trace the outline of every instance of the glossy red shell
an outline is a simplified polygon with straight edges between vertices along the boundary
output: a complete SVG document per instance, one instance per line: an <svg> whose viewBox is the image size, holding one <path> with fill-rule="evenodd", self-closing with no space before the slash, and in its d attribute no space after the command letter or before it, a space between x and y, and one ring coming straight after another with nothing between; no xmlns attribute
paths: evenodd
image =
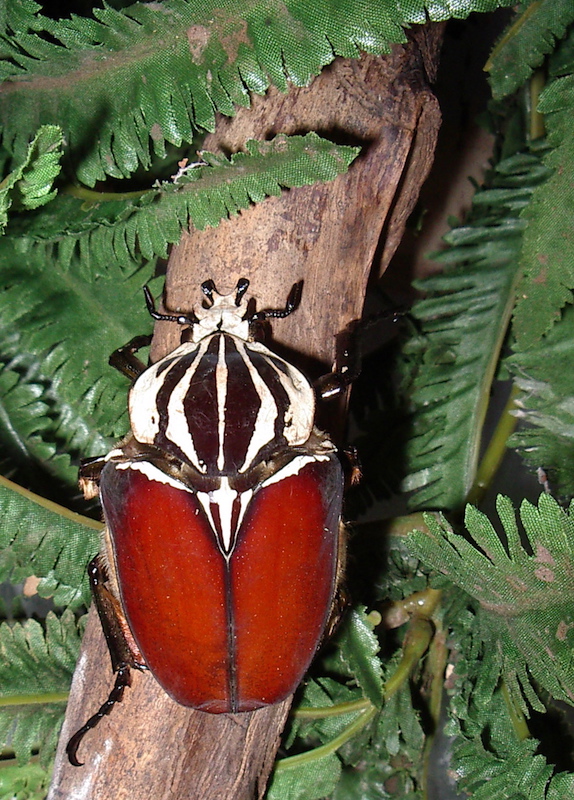
<svg viewBox="0 0 574 800"><path fill-rule="evenodd" d="M111 537L123 606L129 626L149 668L167 693L181 704L216 713L247 711L281 701L295 690L313 658L328 618L334 594L338 552L338 529L342 499L342 471L334 453L321 460L310 460L296 473L257 489L246 511L230 555L222 552L198 498L191 490L152 478L153 472L138 471L138 462L108 463L101 476L101 498Z"/></svg>

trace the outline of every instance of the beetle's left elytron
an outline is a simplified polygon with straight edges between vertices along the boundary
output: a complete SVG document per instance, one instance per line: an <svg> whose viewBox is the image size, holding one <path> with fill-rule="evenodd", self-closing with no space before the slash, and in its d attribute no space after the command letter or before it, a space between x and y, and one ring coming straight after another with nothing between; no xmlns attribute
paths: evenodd
<svg viewBox="0 0 574 800"><path fill-rule="evenodd" d="M215 714L248 711L279 702L294 691L313 658L331 614L343 544L340 529L344 476L334 447L325 434L314 428L315 392L306 376L255 338L265 318L287 316L298 306L302 284L295 284L284 308L252 312L244 296L249 284L243 278L231 295L219 295L211 281L203 283L204 307L189 316L159 314L145 291L151 316L191 327L191 339L147 369L134 355L149 339L139 336L112 356L111 362L136 379L128 397L132 434L103 458L86 463L82 473L83 488L100 495L106 526L102 551L90 568L93 591L117 677L108 701L71 739L66 750L72 764L79 765L76 754L81 739L120 698L130 679L130 668L149 669L166 692L179 703Z"/></svg>

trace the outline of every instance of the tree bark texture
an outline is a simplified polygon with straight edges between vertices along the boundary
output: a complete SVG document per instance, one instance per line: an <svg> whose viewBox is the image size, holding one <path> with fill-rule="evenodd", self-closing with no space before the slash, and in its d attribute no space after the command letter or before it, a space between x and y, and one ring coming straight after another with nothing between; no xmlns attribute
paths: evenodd
<svg viewBox="0 0 574 800"><path fill-rule="evenodd" d="M235 153L248 138L268 139L281 132L291 134L314 130L333 140L364 147L348 173L329 183L293 189L250 208L214 228L184 233L168 264L164 307L171 312L189 310L201 302L200 282L212 278L220 291L231 291L242 276L251 280L250 289L260 308L283 306L292 283L304 279L303 297L298 311L273 325L273 340L290 359L314 377L329 370L335 356L336 334L361 315L365 290L375 258L383 272L396 248L430 166L440 122L440 111L426 80L437 60L442 28L431 24L414 32L405 46L396 46L388 56L334 61L308 88L292 88L286 95L272 89L263 97L254 97L250 109L240 109L234 118L219 118L216 131L205 139L205 150ZM144 800L192 800L248 800L262 798L291 702L245 714L215 716L183 708L166 696L149 673L137 673L121 704L85 737L77 754L86 766L71 768L63 751L66 741L106 697L112 683L109 660L96 616L92 609L63 728L49 800ZM179 344L177 325L158 322L151 354L155 361ZM335 413L320 421L338 441L344 409L340 403Z"/></svg>

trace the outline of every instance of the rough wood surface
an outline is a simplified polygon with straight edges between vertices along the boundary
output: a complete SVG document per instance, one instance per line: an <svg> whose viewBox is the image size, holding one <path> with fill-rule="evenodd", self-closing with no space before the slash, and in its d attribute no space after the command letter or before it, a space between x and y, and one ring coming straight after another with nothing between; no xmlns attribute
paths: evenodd
<svg viewBox="0 0 574 800"><path fill-rule="evenodd" d="M376 253L384 270L395 248L430 166L441 115L425 76L436 61L441 27L431 25L414 33L410 42L382 58L366 56L357 61L338 60L307 88L291 90L286 96L271 89L265 97L255 98L251 109L241 109L234 119L219 119L216 133L207 137L205 150L237 151L246 138L270 138L277 132L302 133L313 129L342 143L363 144L363 152L347 174L330 183L292 190L251 208L214 229L186 234L172 253L168 267L165 302L170 311L188 310L200 301L199 283L211 277L220 289L232 289L239 277L248 277L260 308L282 306L293 282L305 279L303 299L298 312L273 324L274 340L293 353L291 359L314 375L329 368L335 352L335 335L361 313L365 289ZM81 769L68 766L63 750L66 741L106 696L112 682L107 653L95 618L92 613L73 686L49 800L122 800L183 800L187 798L249 800L263 795L290 702L248 714L217 717L179 707L162 692L150 675L137 674L121 705L83 740L78 756L87 763ZM172 324L158 323L153 348L154 359L161 356L178 344L178 332ZM340 419L331 418L326 425L336 434L341 430Z"/></svg>

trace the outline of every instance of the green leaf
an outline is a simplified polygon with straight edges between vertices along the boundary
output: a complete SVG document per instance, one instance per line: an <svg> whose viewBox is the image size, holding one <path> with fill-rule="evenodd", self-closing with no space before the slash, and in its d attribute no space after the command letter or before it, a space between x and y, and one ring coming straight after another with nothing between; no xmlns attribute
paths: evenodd
<svg viewBox="0 0 574 800"><path fill-rule="evenodd" d="M0 231L6 227L8 220L8 211L13 204L22 209L28 210L37 208L44 205L56 196L56 191L51 191L52 186L60 171L63 138L61 129L57 126L46 125L41 128L28 148L26 156L22 164L5 177L0 184Z"/></svg>
<svg viewBox="0 0 574 800"><path fill-rule="evenodd" d="M499 495L497 509L508 543L504 546L489 519L471 505L467 507L465 520L469 539L454 533L445 521L426 514L428 532L412 531L407 545L422 561L462 589L480 604L482 629L481 636L498 656L515 701L524 707L524 701L518 687L527 690L528 674L555 698L574 704L574 666L571 656L574 634L572 627L571 578L574 568L574 516L562 510L552 497L542 494L537 507L525 501L521 504L520 517L532 555L527 552L522 544L515 513L508 499Z"/></svg>
<svg viewBox="0 0 574 800"><path fill-rule="evenodd" d="M26 764L16 764L4 762L0 770L0 800L45 800L51 777L51 769L45 769L42 765L30 762Z"/></svg>
<svg viewBox="0 0 574 800"><path fill-rule="evenodd" d="M570 797L574 788L574 775L559 772L538 751L545 746L533 738L519 738L513 724L514 713L509 706L504 691L493 689L480 705L475 702L478 676L489 669L488 648L479 653L466 649L469 640L461 641L457 630L457 658L449 680L451 701L447 710L451 718L445 731L452 739L452 764L455 764L458 789L474 799L489 800L494 797L516 800L557 800ZM488 656L482 663L482 655Z"/></svg>
<svg viewBox="0 0 574 800"><path fill-rule="evenodd" d="M574 111L574 75L554 80L541 95L539 110L545 114L549 142L555 148L545 157L545 165L554 171L548 181L537 188L523 216L528 224L522 244L521 263L524 275L517 289L517 302L513 324L518 349L524 350L536 343L560 318L560 309L571 300L574 286L574 262L571 255L574 248L574 230L572 224L574 212L574 133L571 122Z"/></svg>
<svg viewBox="0 0 574 800"><path fill-rule="evenodd" d="M511 22L493 51L485 68L490 74L493 97L500 99L514 92L527 81L534 69L542 65L544 57L553 52L556 40L564 36L567 28L574 22L574 7L571 0L531 0L522 4L516 16Z"/></svg>
<svg viewBox="0 0 574 800"><path fill-rule="evenodd" d="M574 376L571 368L574 358L574 308L567 305L560 322L534 346L507 359L505 363L514 377L514 382L521 392L517 399L517 415L525 424L510 438L509 445L518 449L522 457L535 468L542 467L549 473L551 486L559 495L574 496Z"/></svg>
<svg viewBox="0 0 574 800"><path fill-rule="evenodd" d="M403 27L456 17L463 18L473 11L492 11L507 0L382 0L347 0L343 3L301 0L251 0L247 3L229 2L223 6L217 0L165 0L160 5L137 3L118 11L108 6L93 9L93 19L74 15L67 19L53 20L36 12L37 5L8 14L0 79L6 79L0 90L0 115L5 143L21 160L32 126L63 123L69 161L81 181L90 186L109 175L118 178L130 176L140 164L147 168L151 165L150 147L161 158L165 153L165 140L177 146L192 139L197 129L213 130L216 112L232 115L236 105L249 105L249 91L264 93L271 82L284 91L289 84L305 85L337 56L358 57L361 51L376 53L388 52L392 43L406 41Z"/></svg>
<svg viewBox="0 0 574 800"><path fill-rule="evenodd" d="M463 504L475 479L483 425L500 352L514 304L517 275L519 269L518 256L525 224L519 215L536 188L549 174L536 153L524 153L509 157L498 164L488 185L476 193L468 223L451 231L445 238L450 247L435 257L445 265L445 272L417 284L426 296L414 305L412 313L418 321L419 334L409 342L407 356L418 360L418 367L410 392L412 431L406 452L408 474L402 485L405 490L417 490L410 502L412 507L455 509Z"/></svg>
<svg viewBox="0 0 574 800"><path fill-rule="evenodd" d="M75 606L90 604L90 593L87 577L87 565L99 549L99 535L102 525L34 495L0 476L0 516L2 523L0 530L0 581L11 580L14 584L34 575L43 579L38 586L38 592L43 596L53 596L55 604Z"/></svg>
<svg viewBox="0 0 574 800"><path fill-rule="evenodd" d="M45 630L37 621L31 619L22 624L9 625L4 622L0 627L0 737L1 747L13 750L18 759L28 759L34 750L39 750L41 761L46 764L55 751L59 729L63 717L72 675L79 652L80 636L73 613L68 609L60 619L50 612L47 617Z"/></svg>
<svg viewBox="0 0 574 800"><path fill-rule="evenodd" d="M340 777L341 767L340 761L334 753L323 758L314 760L307 764L299 765L293 769L282 769L274 773L266 795L267 800L320 800L331 794L334 790Z"/></svg>
<svg viewBox="0 0 574 800"><path fill-rule="evenodd" d="M31 487L42 484L42 479L45 473L75 488L77 480L77 466L72 465L68 453L60 452L51 435L53 406L41 382L37 382L26 372L12 370L5 366L0 370L0 440L2 444L2 472L18 480L18 476Z"/></svg>
<svg viewBox="0 0 574 800"><path fill-rule="evenodd" d="M341 656L344 663L361 688L364 694L376 708L380 708L383 701L383 679L381 662L378 656L380 645L372 623L367 616L365 608L361 607L356 609L352 609L346 616L337 637L337 642L341 650Z"/></svg>
<svg viewBox="0 0 574 800"><path fill-rule="evenodd" d="M283 187L292 188L320 181L328 181L345 172L360 149L336 145L309 132L306 136L277 136L271 141L249 140L245 146L246 152L235 153L230 159L205 152L201 154L206 163L194 165L172 181L146 192L113 195L75 189L67 194L61 194L41 216L16 222L11 229L11 235L20 238L24 236L38 241L55 243L59 260L64 265L73 253L80 253L85 270L98 273L112 263L133 269L134 260L142 256L147 259L167 256L168 245L179 242L182 231L192 225L199 229L217 225L222 219L233 215L268 196L279 196Z"/></svg>
<svg viewBox="0 0 574 800"><path fill-rule="evenodd" d="M153 263L128 275L112 261L105 272L87 277L81 264L74 258L68 269L46 260L40 251L26 240L17 242L5 237L0 241L0 360L9 371L0 381L0 409L3 413L7 448L19 453L20 462L34 464L37 459L48 457L46 469L75 485L77 469L62 463L59 454L67 453L78 463L80 457L97 456L108 450L112 442L127 432L127 379L107 365L109 355L136 335L151 331L151 323L140 288L153 274Z"/></svg>

